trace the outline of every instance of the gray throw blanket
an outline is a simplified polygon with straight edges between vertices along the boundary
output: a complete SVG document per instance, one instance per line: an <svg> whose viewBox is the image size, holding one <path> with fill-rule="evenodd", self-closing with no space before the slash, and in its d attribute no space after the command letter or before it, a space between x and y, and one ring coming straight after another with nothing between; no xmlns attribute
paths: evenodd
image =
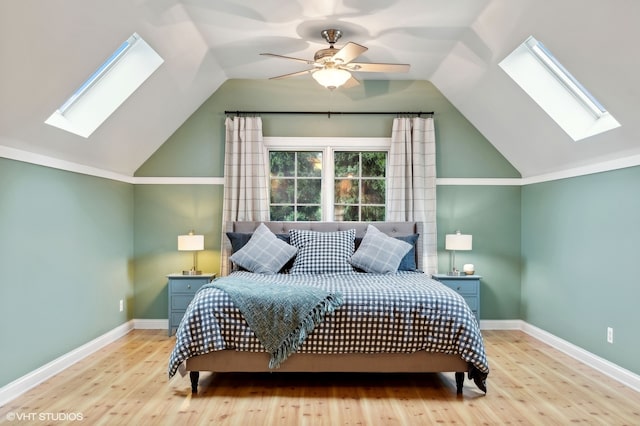
<svg viewBox="0 0 640 426"><path fill-rule="evenodd" d="M250 327L270 355L269 369L278 368L288 357L297 350L314 328L323 321L326 315L330 314L342 305L342 295L338 293L331 293L314 287L250 281L230 276L216 280L210 286L219 288L227 293L235 305L240 311Z"/></svg>

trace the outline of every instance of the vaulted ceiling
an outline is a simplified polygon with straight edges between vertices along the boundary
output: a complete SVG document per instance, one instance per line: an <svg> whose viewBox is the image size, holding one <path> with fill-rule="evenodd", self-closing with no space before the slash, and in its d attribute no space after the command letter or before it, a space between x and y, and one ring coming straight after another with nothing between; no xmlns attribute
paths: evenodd
<svg viewBox="0 0 640 426"><path fill-rule="evenodd" d="M309 59L326 44L319 35L322 28L340 28L344 34L340 42L353 41L370 49L357 60L364 62L394 62L411 64L410 73L393 75L361 74L357 78L430 80L526 178L599 163L640 158L640 95L635 78L640 67L640 54L636 44L640 37L640 2L633 0L453 0L260 0L4 0L0 2L0 155L16 151L45 156L130 176L225 80L233 78L263 79L304 69L292 62L259 56L262 51ZM531 34L543 42L621 123L621 127L575 143L498 67L498 63ZM133 32L138 32L166 61L88 140L43 124L45 119Z"/></svg>

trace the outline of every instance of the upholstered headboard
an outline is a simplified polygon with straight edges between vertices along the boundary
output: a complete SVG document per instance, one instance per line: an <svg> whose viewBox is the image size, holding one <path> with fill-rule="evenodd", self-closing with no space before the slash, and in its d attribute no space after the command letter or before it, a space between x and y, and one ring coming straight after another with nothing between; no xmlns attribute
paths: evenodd
<svg viewBox="0 0 640 426"><path fill-rule="evenodd" d="M382 232L392 237L419 234L418 240L416 244L416 264L419 269L423 268L422 238L423 232L422 222L293 222L277 221L269 222L247 221L240 221L238 222L229 222L224 232L228 232L251 233L258 227L260 223L264 223L271 231L277 234L287 233L292 229L299 229L310 230L320 232L327 232L342 231L352 229L356 229L356 237L363 237L369 224L373 225ZM223 259L228 259L231 254L232 247L230 241L225 236L223 249L224 253Z"/></svg>

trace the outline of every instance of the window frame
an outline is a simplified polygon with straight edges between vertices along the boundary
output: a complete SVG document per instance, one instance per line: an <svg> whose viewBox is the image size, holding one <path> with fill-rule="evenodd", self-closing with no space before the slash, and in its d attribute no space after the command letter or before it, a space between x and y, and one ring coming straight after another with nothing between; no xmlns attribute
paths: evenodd
<svg viewBox="0 0 640 426"><path fill-rule="evenodd" d="M335 221L334 214L334 184L335 180L334 151L375 151L388 153L385 173L388 179L389 173L389 153L391 145L391 138L369 137L264 137L266 175L271 179L270 172L269 151L321 151L323 159L323 168L321 201L322 221ZM385 209L388 213L388 196L389 186L386 184L385 197Z"/></svg>

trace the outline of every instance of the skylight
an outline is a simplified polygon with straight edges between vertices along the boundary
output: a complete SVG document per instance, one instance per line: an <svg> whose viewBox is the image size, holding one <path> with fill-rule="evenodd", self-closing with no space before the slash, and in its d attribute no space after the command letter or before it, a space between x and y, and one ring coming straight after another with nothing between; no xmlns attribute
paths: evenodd
<svg viewBox="0 0 640 426"><path fill-rule="evenodd" d="M531 36L499 64L502 69L551 117L572 139L577 141L621 126L598 100L581 84L577 80L540 41Z"/></svg>
<svg viewBox="0 0 640 426"><path fill-rule="evenodd" d="M66 100L44 123L51 125L83 137L87 138L165 61L138 35L134 33Z"/></svg>

